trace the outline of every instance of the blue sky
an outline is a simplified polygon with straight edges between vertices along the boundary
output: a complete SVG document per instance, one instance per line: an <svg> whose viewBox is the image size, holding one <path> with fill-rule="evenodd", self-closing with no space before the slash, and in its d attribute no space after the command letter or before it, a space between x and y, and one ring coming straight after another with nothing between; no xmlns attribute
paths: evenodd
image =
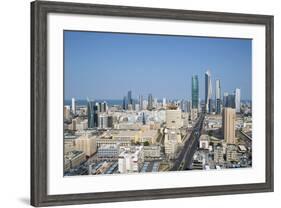
<svg viewBox="0 0 281 208"><path fill-rule="evenodd" d="M128 90L132 90L134 99L141 94L145 97L150 93L155 97L161 99L165 97L169 99L186 99L191 100L191 79L192 75L198 75L199 81L199 95L200 99L204 99L204 74L206 70L210 69L213 88L213 98L215 90L214 86L216 78L221 80L222 92L233 92L235 88L241 88L241 99L251 99L252 53L252 45L251 40L243 39L215 38L180 36L156 35L126 34L93 32L65 31L64 36L65 70L64 68L65 84L65 99L69 99L73 97L80 99L85 99L88 97L92 99L121 99L126 95Z"/></svg>

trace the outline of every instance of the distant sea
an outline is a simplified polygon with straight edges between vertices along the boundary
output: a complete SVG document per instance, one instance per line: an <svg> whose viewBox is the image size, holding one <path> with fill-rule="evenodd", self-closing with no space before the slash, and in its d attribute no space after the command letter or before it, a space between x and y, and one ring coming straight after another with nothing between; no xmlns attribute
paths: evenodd
<svg viewBox="0 0 281 208"><path fill-rule="evenodd" d="M105 99L103 100L95 100L93 101L100 102L106 102L109 106L118 105L120 106L121 104L122 106L123 100L117 100L109 99ZM76 100L76 105L81 106L86 106L88 101L86 100ZM70 100L65 100L64 103L64 105L71 105L72 101Z"/></svg>

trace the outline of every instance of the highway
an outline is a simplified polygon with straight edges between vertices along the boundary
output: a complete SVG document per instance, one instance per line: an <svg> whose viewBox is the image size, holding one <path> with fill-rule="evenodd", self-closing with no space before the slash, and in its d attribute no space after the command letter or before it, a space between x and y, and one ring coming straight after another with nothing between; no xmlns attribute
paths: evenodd
<svg viewBox="0 0 281 208"><path fill-rule="evenodd" d="M197 122L193 128L193 130L189 137L186 141L183 148L180 153L178 157L175 161L173 167L169 170L172 171L183 170L187 170L191 169L193 156L197 149L203 123L205 115L203 114L201 114Z"/></svg>
<svg viewBox="0 0 281 208"><path fill-rule="evenodd" d="M252 139L250 137L240 130L236 132L238 138L242 139L245 143L246 147L252 147Z"/></svg>

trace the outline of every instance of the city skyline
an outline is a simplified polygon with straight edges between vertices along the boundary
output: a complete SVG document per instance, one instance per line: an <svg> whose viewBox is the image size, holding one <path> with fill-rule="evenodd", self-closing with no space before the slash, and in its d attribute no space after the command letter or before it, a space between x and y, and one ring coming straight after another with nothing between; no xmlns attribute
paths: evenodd
<svg viewBox="0 0 281 208"><path fill-rule="evenodd" d="M121 100L127 91L132 91L132 96L135 100L140 94L146 97L150 94L159 99L164 97L168 99L180 99L191 100L191 79L193 75L197 75L199 84L199 99L204 100L204 74L207 70L211 71L212 87L214 92L215 86L215 80L219 79L221 82L221 90L222 94L225 92L231 93L237 88L241 89L241 100L251 100L251 65L251 40L241 39L205 38L200 37L151 35L121 34L109 33L83 32L71 32L69 31L64 33L65 37L65 99L68 100L75 96L76 100L89 98L96 99L116 99ZM206 50L215 52L211 54L206 52ZM110 57L110 63L105 61ZM199 60L198 52L202 58ZM221 68L226 68L228 69L218 70ZM215 99L214 94L211 99ZM239 75L243 72L243 76Z"/></svg>

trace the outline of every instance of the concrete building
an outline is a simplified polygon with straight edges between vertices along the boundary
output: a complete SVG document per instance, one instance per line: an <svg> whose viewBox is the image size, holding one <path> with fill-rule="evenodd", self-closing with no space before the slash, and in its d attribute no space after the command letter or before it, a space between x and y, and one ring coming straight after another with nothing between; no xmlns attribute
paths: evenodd
<svg viewBox="0 0 281 208"><path fill-rule="evenodd" d="M151 144L155 144L157 139L159 135L159 134L158 130L151 129L147 129L145 130L140 132L140 133L139 137L138 142L144 143L145 142L149 142Z"/></svg>
<svg viewBox="0 0 281 208"><path fill-rule="evenodd" d="M75 150L75 141L78 137L76 136L72 136L74 137L64 137L64 154L68 154L67 153Z"/></svg>
<svg viewBox="0 0 281 208"><path fill-rule="evenodd" d="M220 165L224 163L224 159L223 154L224 156L223 151L223 147L218 145L218 146L215 147L214 152L214 160L216 164Z"/></svg>
<svg viewBox="0 0 281 208"><path fill-rule="evenodd" d="M124 148L122 152L119 154L118 161L118 171L121 173L126 173L139 172L142 165L144 161L144 157L143 146L132 146L129 148Z"/></svg>
<svg viewBox="0 0 281 208"><path fill-rule="evenodd" d="M85 152L81 151L77 151L73 150L75 151L71 151L64 155L64 171L68 171L70 169L78 167L80 164L86 160L86 157Z"/></svg>
<svg viewBox="0 0 281 208"><path fill-rule="evenodd" d="M116 131L113 135L112 133L112 139L115 140L125 140L127 139L131 141L131 142L135 142L139 141L140 133L140 131L138 130L121 130L117 132Z"/></svg>
<svg viewBox="0 0 281 208"><path fill-rule="evenodd" d="M165 154L171 159L175 158L176 154L178 151L179 145L181 142L181 136L179 131L171 130L167 130L166 128L164 143Z"/></svg>
<svg viewBox="0 0 281 208"><path fill-rule="evenodd" d="M64 120L69 120L70 118L70 106L64 106Z"/></svg>
<svg viewBox="0 0 281 208"><path fill-rule="evenodd" d="M82 131L87 129L88 127L88 121L86 120L82 120L84 121L78 121L80 122L76 123L76 130L78 131Z"/></svg>
<svg viewBox="0 0 281 208"><path fill-rule="evenodd" d="M199 148L204 149L209 149L209 136L207 135L201 135L199 141Z"/></svg>
<svg viewBox="0 0 281 208"><path fill-rule="evenodd" d="M117 160L119 153L119 145L117 144L104 144L100 145L97 151L97 156L100 158L109 158L114 159L116 158Z"/></svg>
<svg viewBox="0 0 281 208"><path fill-rule="evenodd" d="M236 119L235 109L231 108L224 108L223 111L223 116L222 121L223 125L222 126L224 135L224 139L227 144L234 144L236 143L235 134L235 117Z"/></svg>
<svg viewBox="0 0 281 208"><path fill-rule="evenodd" d="M119 145L121 147L127 147L131 146L132 143L131 138L113 138L115 139L109 138L97 138L96 140L97 144L97 148L98 148L103 145Z"/></svg>
<svg viewBox="0 0 281 208"><path fill-rule="evenodd" d="M88 157L96 153L97 147L96 138L95 136L91 136L87 134L84 134L75 140L75 149L81 151L85 152L86 156L88 156Z"/></svg>
<svg viewBox="0 0 281 208"><path fill-rule="evenodd" d="M144 158L147 159L151 158L154 159L160 158L161 154L160 153L161 149L160 145L151 145L149 146L144 146L143 148L144 154Z"/></svg>
<svg viewBox="0 0 281 208"><path fill-rule="evenodd" d="M181 110L177 110L179 109L175 110L166 110L166 127L172 129L177 129L182 127L183 125L183 121L181 117L181 112L182 114Z"/></svg>
<svg viewBox="0 0 281 208"><path fill-rule="evenodd" d="M236 162L238 161L237 152L237 146L235 145L227 145L226 152L226 160L229 162Z"/></svg>
<svg viewBox="0 0 281 208"><path fill-rule="evenodd" d="M190 117L191 121L193 121L197 119L198 117L198 110L199 109L193 108L192 107Z"/></svg>

